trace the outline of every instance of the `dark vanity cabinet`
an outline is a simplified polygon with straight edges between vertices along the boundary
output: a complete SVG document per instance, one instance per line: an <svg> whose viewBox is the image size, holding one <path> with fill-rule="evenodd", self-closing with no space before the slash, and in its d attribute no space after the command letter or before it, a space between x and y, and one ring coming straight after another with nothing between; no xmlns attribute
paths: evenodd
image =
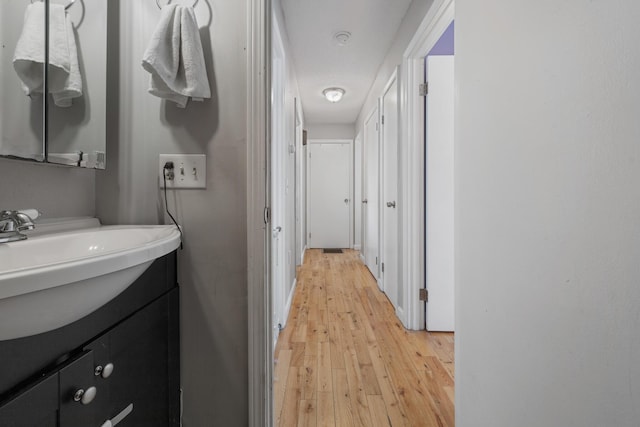
<svg viewBox="0 0 640 427"><path fill-rule="evenodd" d="M85 318L57 330L31 337L0 342L0 426L5 427L165 427L179 427L180 406L179 363L179 296L176 279L175 256L174 252L155 261L139 279L111 302Z"/></svg>

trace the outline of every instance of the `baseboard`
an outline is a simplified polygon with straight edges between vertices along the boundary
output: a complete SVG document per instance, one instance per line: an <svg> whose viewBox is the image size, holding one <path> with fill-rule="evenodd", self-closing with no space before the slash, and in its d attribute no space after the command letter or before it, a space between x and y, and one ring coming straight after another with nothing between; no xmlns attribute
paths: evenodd
<svg viewBox="0 0 640 427"><path fill-rule="evenodd" d="M359 255L360 258L363 263L366 264L365 259L365 258L362 252Z"/></svg>
<svg viewBox="0 0 640 427"><path fill-rule="evenodd" d="M294 278L292 287L289 295L287 299L284 312L285 314L285 325L291 308L291 306L292 302L295 291L297 284L297 278Z"/></svg>
<svg viewBox="0 0 640 427"><path fill-rule="evenodd" d="M307 249L309 248L305 245L302 251L302 261L301 265L304 265L304 261Z"/></svg>
<svg viewBox="0 0 640 427"><path fill-rule="evenodd" d="M360 251L361 249L361 245L354 245L353 249L356 250Z"/></svg>
<svg viewBox="0 0 640 427"><path fill-rule="evenodd" d="M395 311L398 318L401 322L403 325L405 329L409 329L407 320L405 317L405 312L403 308L401 308L397 307Z"/></svg>

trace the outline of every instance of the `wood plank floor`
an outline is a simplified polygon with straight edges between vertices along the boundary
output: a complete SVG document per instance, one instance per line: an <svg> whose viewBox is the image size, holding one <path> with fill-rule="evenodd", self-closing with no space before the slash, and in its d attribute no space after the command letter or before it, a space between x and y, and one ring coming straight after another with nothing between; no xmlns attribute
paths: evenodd
<svg viewBox="0 0 640 427"><path fill-rule="evenodd" d="M359 259L358 252L349 250L342 254L323 254L321 250L308 250L298 273L298 280L287 325L280 335L276 346L274 378L274 409L275 425L280 427L307 426L323 427L374 426L414 426L454 427L454 353L453 334L406 331L395 315L393 308L384 293L380 292L373 277Z"/></svg>

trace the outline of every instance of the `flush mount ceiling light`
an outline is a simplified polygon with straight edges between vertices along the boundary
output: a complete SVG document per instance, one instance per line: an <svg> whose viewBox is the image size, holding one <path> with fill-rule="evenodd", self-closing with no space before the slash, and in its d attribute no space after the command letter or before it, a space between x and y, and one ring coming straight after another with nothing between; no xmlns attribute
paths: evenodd
<svg viewBox="0 0 640 427"><path fill-rule="evenodd" d="M331 87L333 88L328 88L322 91L325 97L329 102L336 103L340 101L345 93L345 90L341 88L335 87Z"/></svg>
<svg viewBox="0 0 640 427"><path fill-rule="evenodd" d="M345 46L349 41L351 37L351 33L347 31L340 31L335 33L333 37L336 43L340 46Z"/></svg>

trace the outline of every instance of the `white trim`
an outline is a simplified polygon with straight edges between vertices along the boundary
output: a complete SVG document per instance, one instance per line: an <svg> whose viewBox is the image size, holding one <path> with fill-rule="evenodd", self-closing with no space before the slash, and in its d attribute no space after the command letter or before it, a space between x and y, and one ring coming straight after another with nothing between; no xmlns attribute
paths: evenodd
<svg viewBox="0 0 640 427"><path fill-rule="evenodd" d="M295 291L297 284L297 278L298 277L294 278L290 293L288 295L284 310L285 315L284 322L282 325L283 329L285 327L288 320L288 315L289 317L292 302Z"/></svg>
<svg viewBox="0 0 640 427"><path fill-rule="evenodd" d="M353 143L354 139L308 139L307 147L316 144L350 144L350 159L349 163L350 167L349 176L349 200L353 201ZM310 212L309 205L310 198L309 179L309 167L308 156L307 156L306 179L307 207L306 205L306 223L309 224L309 216ZM353 247L354 214L353 209L349 209L349 237L348 248ZM308 239L307 241L307 247L308 245Z"/></svg>
<svg viewBox="0 0 640 427"><path fill-rule="evenodd" d="M366 266L366 263L364 255L361 251L359 255L359 256L364 265Z"/></svg>
<svg viewBox="0 0 640 427"><path fill-rule="evenodd" d="M248 285L248 353L249 427L269 427L273 424L271 391L273 358L270 350L271 346L271 310L270 293L268 283L270 258L268 230L263 221L264 208L269 204L269 163L268 159L270 135L269 123L270 63L271 0L247 0L247 119L247 233L248 257L247 261Z"/></svg>
<svg viewBox="0 0 640 427"><path fill-rule="evenodd" d="M307 246L305 245L304 249L303 247L302 256L302 264L300 265L304 265L305 255L306 257Z"/></svg>
<svg viewBox="0 0 640 427"><path fill-rule="evenodd" d="M362 175L363 167L363 151L364 147L362 130L359 130L353 141L352 165L353 185L352 191L353 195L351 210L353 211L353 225L354 223L353 232L353 249L360 250L362 243L362 239L363 235L362 230L363 225L362 222L362 198L363 180L362 182L363 174ZM360 229L356 230L356 222L358 219L356 213L356 206L360 206ZM360 170L360 176L359 180L360 184L359 192L356 185L357 180L356 166L358 166ZM358 160L356 149L359 143L360 153L360 157ZM356 244L357 236L360 240L360 244ZM357 193L360 197L356 198ZM358 230L360 235L358 237Z"/></svg>
<svg viewBox="0 0 640 427"><path fill-rule="evenodd" d="M403 259L401 269L403 275L402 282L408 284L404 295L407 321L406 326L413 330L424 329L424 313L423 304L417 297L419 290L424 284L424 161L424 101L417 91L418 84L422 82L424 74L424 59L454 18L454 0L436 0L425 17L403 55L403 84L401 88L401 103L402 139L405 150L401 150L402 196L403 203L402 230L403 239L402 246Z"/></svg>

